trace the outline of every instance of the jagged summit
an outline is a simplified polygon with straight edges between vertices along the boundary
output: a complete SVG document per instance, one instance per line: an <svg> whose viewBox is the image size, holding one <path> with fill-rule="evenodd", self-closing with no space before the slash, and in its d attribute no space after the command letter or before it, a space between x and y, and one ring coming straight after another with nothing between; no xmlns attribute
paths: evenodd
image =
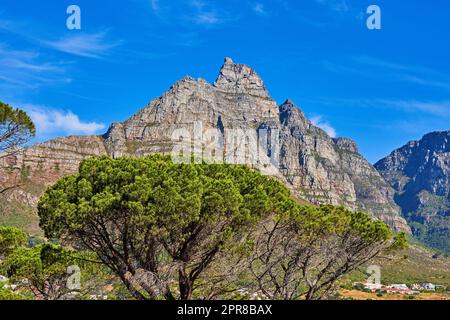
<svg viewBox="0 0 450 320"><path fill-rule="evenodd" d="M279 109L280 115L280 120L283 125L287 125L295 123L297 126L301 124L304 129L308 129L311 124L305 116L303 112L291 99L287 99L284 103L280 105Z"/></svg>
<svg viewBox="0 0 450 320"><path fill-rule="evenodd" d="M219 75L214 84L214 86L223 91L231 93L242 94L249 94L255 96L266 98L270 98L267 90L263 82L257 73L248 65L234 63L231 58L225 58L224 63L220 71Z"/></svg>
<svg viewBox="0 0 450 320"><path fill-rule="evenodd" d="M289 99L286 99L284 103L281 105L295 105L295 104L292 100L288 98Z"/></svg>

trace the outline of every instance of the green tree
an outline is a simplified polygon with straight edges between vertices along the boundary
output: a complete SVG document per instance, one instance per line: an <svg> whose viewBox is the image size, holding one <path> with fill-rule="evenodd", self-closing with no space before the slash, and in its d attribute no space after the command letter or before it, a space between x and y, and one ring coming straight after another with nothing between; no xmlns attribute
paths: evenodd
<svg viewBox="0 0 450 320"><path fill-rule="evenodd" d="M76 265L78 261L73 251L63 248L59 246L47 243L38 245L32 248L18 248L10 253L2 264L2 268L6 273L10 280L21 284L29 289L37 299L44 300L55 300L74 290L67 285L67 280L71 275L67 268L72 265Z"/></svg>
<svg viewBox="0 0 450 320"><path fill-rule="evenodd" d="M308 300L315 299L322 299L332 294L337 280L366 263L386 250L399 250L404 248L406 239L404 234L400 234L393 241L391 231L387 225L380 221L374 219L364 213L351 211L344 208L327 205L323 205L319 207L309 206L301 206L292 201L272 222L266 223L257 236L257 243L250 264L250 270L257 285L256 290L260 290L266 297L273 299L296 299L303 297Z"/></svg>
<svg viewBox="0 0 450 320"><path fill-rule="evenodd" d="M35 136L36 129L30 117L22 110L18 109L14 109L10 106L0 101L0 159L7 157L17 152L20 148L22 146L28 142ZM16 184L11 186L0 186L0 194L5 192L17 186Z"/></svg>
<svg viewBox="0 0 450 320"><path fill-rule="evenodd" d="M7 300L25 300L28 298L24 296L3 288L0 288L0 301Z"/></svg>
<svg viewBox="0 0 450 320"><path fill-rule="evenodd" d="M26 233L19 229L11 227L6 227L0 226L0 258L3 258L16 248L26 246L27 242L27 237Z"/></svg>
<svg viewBox="0 0 450 320"><path fill-rule="evenodd" d="M201 279L204 274L213 267L219 255L242 243L246 236L259 222L277 211L290 195L288 189L279 182L264 176L244 166L193 164L174 164L167 156L154 155L136 160L125 158L114 160L105 157L85 160L81 163L78 175L64 178L48 189L40 200L38 207L40 224L48 238L69 238L82 247L93 251L123 282L133 296L139 299L176 298L191 299Z"/></svg>

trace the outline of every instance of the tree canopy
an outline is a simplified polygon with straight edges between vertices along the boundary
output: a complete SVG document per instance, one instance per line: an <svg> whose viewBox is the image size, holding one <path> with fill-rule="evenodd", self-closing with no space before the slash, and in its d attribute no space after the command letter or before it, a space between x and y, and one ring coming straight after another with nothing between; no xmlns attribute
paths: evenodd
<svg viewBox="0 0 450 320"><path fill-rule="evenodd" d="M25 284L38 299L51 300L59 299L71 290L67 286L67 280L70 275L67 271L68 266L77 262L72 251L49 243L38 245L32 248L28 248L24 247L16 249L9 254L5 260L2 266L8 276L12 280L18 282L25 280Z"/></svg>
<svg viewBox="0 0 450 320"><path fill-rule="evenodd" d="M270 223L265 224L262 230L258 232L256 246L250 262L250 269L257 285L255 290L259 290L269 299L297 299L301 297L308 299L322 299L332 294L336 283L342 276L358 268L383 252L405 249L406 243L405 235L401 233L393 239L393 233L387 225L380 221L374 219L364 213L330 205L315 206L300 206L291 202L282 213Z"/></svg>
<svg viewBox="0 0 450 320"><path fill-rule="evenodd" d="M140 299L169 299L214 298L224 292L236 291L244 286L271 299L321 299L330 295L337 280L386 250L401 249L404 245L404 235L399 235L396 242L387 225L363 213L329 205L319 207L300 205L282 183L243 166L220 164L174 164L168 156L152 155L144 158L127 158L113 159L105 157L87 159L81 163L78 174L63 178L45 192L38 204L40 224L47 237L60 239L82 249L90 250L119 277L133 297Z"/></svg>
<svg viewBox="0 0 450 320"><path fill-rule="evenodd" d="M10 106L0 101L0 160L17 152L19 148L31 140L35 135L36 131L35 126L30 117L26 113L25 111L18 109L14 109ZM4 186L0 185L0 195L18 186L16 184Z"/></svg>
<svg viewBox="0 0 450 320"><path fill-rule="evenodd" d="M282 183L262 175L244 166L193 164L174 164L167 156L154 155L138 159L125 158L114 160L106 157L89 159L82 162L77 175L63 178L45 192L38 205L41 226L48 237L68 238L84 248L94 251L104 263L119 276L133 295L139 299L164 297L168 299L178 298L191 299L194 292L195 284L205 271L212 266L218 254L240 244L242 239L263 219L279 210L289 197L289 191ZM170 286L174 281L179 284L177 289Z"/></svg>
<svg viewBox="0 0 450 320"><path fill-rule="evenodd" d="M26 233L19 229L11 227L0 226L0 258L4 257L17 248L26 246L27 242L27 237Z"/></svg>
<svg viewBox="0 0 450 320"><path fill-rule="evenodd" d="M14 109L10 106L0 101L0 156L4 156L4 155L29 141L33 137L35 136L36 131L35 126L30 118L25 111L18 109Z"/></svg>

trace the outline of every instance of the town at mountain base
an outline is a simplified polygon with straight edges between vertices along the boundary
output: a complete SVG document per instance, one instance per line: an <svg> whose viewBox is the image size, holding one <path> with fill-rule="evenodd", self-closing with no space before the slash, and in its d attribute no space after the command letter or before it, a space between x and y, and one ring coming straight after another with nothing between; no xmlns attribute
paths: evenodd
<svg viewBox="0 0 450 320"><path fill-rule="evenodd" d="M15 209L9 212L19 213L27 209L27 217L32 217L40 196L47 186L55 182L59 177L75 173L81 160L93 156L106 155L116 158L122 156L140 157L148 154L157 153L170 154L176 143L173 138L174 131L183 127L192 137L196 136L195 123L201 123L202 130L215 129L223 135L225 130L253 130L266 129L270 132L279 132L279 163L273 174L285 183L297 197L314 204L328 203L365 211L385 222L397 231L411 232L411 228L401 214L401 210L394 200L399 198L399 191L392 179L386 177L385 171L378 165L381 174L361 155L355 142L346 138L332 138L306 118L301 109L288 99L280 106L270 97L265 85L256 72L249 66L235 63L227 57L215 82L211 84L202 79L184 78L176 82L169 90L124 122L113 123L103 136L64 137L33 145L19 153L2 160L0 184L12 184L20 182L19 188L11 191L0 202L0 207ZM37 230L37 219L19 219L15 224ZM227 148L222 136L222 148ZM448 179L447 175L447 197L448 193Z"/></svg>

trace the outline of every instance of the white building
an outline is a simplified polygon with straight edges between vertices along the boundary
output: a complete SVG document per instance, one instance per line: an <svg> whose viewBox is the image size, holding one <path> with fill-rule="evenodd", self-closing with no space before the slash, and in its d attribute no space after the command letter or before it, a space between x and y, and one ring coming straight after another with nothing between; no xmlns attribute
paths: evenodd
<svg viewBox="0 0 450 320"><path fill-rule="evenodd" d="M421 284L413 284L412 287L413 290L418 290L431 291L435 291L437 286L431 283L423 283Z"/></svg>

